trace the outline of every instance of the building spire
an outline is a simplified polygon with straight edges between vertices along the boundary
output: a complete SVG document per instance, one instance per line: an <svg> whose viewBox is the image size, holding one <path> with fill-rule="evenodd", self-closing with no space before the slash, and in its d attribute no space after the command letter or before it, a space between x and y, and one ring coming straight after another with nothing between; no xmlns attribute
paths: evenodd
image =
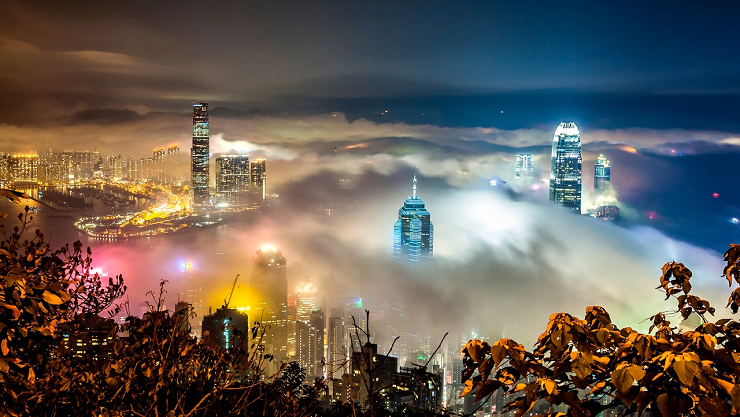
<svg viewBox="0 0 740 417"><path fill-rule="evenodd" d="M413 183L412 194L412 198L415 199L416 199L417 182L416 173L416 168L414 167Z"/></svg>

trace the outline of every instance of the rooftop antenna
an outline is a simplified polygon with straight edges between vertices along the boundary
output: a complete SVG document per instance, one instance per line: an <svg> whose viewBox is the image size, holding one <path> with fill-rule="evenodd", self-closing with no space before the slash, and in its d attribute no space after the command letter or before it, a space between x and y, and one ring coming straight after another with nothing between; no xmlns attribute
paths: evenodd
<svg viewBox="0 0 740 417"><path fill-rule="evenodd" d="M412 194L412 198L415 199L416 199L417 182L416 173L416 168L414 167L413 183Z"/></svg>

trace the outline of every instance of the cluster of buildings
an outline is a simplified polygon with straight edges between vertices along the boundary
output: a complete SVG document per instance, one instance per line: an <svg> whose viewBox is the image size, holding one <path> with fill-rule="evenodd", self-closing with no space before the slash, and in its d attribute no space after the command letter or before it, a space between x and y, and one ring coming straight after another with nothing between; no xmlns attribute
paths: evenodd
<svg viewBox="0 0 740 417"><path fill-rule="evenodd" d="M248 155L219 155L215 161L215 193L212 193L210 185L210 148L209 144L210 126L208 108L209 102L194 102L191 157L191 191L193 208L202 209L213 206L222 207L237 207L260 203L266 199L266 159L257 159L250 161Z"/></svg>
<svg viewBox="0 0 740 417"><path fill-rule="evenodd" d="M553 137L550 168L549 195L550 202L573 210L578 213L582 213L582 151L580 131L574 122L562 122L557 128ZM619 215L619 208L614 205L613 191L611 187L610 164L604 155L599 155L595 164L593 205L585 210L585 214L603 220L615 220ZM521 154L516 156L516 164L515 169L517 178L531 180L534 175L533 155Z"/></svg>
<svg viewBox="0 0 740 417"><path fill-rule="evenodd" d="M275 359L266 363L264 372L268 376L278 372L281 362L296 361L305 370L307 378L325 377L331 382L328 397L331 401L353 400L362 403L374 392L380 392L387 408L398 411L408 408L417 410L440 411L444 397L451 399L458 393L460 360L454 358L456 350L445 352L443 361L429 361L429 343L411 347L413 336L402 331L399 306L385 306L397 313L379 312L388 320L383 324L395 335L403 334L407 338L394 347L393 356L378 353L378 346L354 330L367 327L361 299L346 297L332 302L318 297L316 287L302 285L293 291L288 289L287 262L281 251L270 245L264 245L253 255L249 287L257 295L249 307L230 305L231 297L218 310L202 314L201 332L207 332L224 348L232 347L234 328L251 337L250 324L257 321L263 324L264 333L258 335L260 346ZM250 161L248 155L220 155L215 158L215 189L210 186L209 124L208 102L193 103L193 139L191 151L191 197L194 208L247 205L265 199L266 172L264 158ZM424 202L417 194L417 178L414 172L411 196L404 201L393 228L393 261L411 268L419 268L429 265L433 258L434 227ZM582 161L580 133L574 122L560 123L554 134L551 158L549 196L551 202L580 213L582 209ZM179 165L171 159L180 154L178 148L156 149L146 175L153 180L165 183L176 180L168 167ZM107 343L107 333L99 323L92 323L84 338L67 340L69 348L80 354L93 346ZM606 195L610 189L610 164L601 154L595 165L594 190L597 197ZM516 157L516 177L522 179L532 179L534 175L533 155L521 154ZM601 219L616 218L620 209L610 205L600 205L586 212ZM195 289L187 294L195 310L203 308L201 282L191 277L189 281ZM89 169L89 161L103 159L98 155L80 161L80 166ZM28 156L18 157L13 166L23 166ZM408 354L416 348L420 353L418 357ZM375 327L367 332L376 334L380 331Z"/></svg>
<svg viewBox="0 0 740 417"><path fill-rule="evenodd" d="M102 152L98 149L93 151L59 150L50 149L39 153L0 153L0 188L21 189L74 185L93 180L121 180L135 182L150 182L161 185L185 185L189 178L191 185L191 200L195 208L216 207L237 207L258 204L266 199L266 159L250 160L248 155L220 155L215 158L215 188L211 188L210 151L209 144L210 134L208 102L195 102L193 106L193 119L190 173L188 178L187 155L181 154L178 144L154 149L150 156L144 155L137 157Z"/></svg>
<svg viewBox="0 0 740 417"><path fill-rule="evenodd" d="M582 151L580 131L574 122L564 122L559 124L553 136L550 170L549 199L551 203L569 208L578 213L582 213ZM429 263L433 255L433 224L424 203L417 195L417 179L414 173L412 196L407 198L398 213L398 218L394 225L393 242L393 256L394 262L406 264L414 269ZM619 215L619 208L614 205L615 200L611 186L610 163L604 155L599 155L595 164L593 204L584 213L602 220L615 220ZM515 173L517 179L531 182L534 178L534 154L517 154L516 158Z"/></svg>
<svg viewBox="0 0 740 417"><path fill-rule="evenodd" d="M96 179L107 180L151 181L161 184L179 184L185 180L185 171L177 144L154 150L152 156L124 157L120 154L103 153L98 149L93 151L47 150L40 153L26 153L20 154L0 153L0 188L13 188L18 189L43 186L56 186L71 185Z"/></svg>
<svg viewBox="0 0 740 417"><path fill-rule="evenodd" d="M218 309L203 316L201 329L203 334L207 331L222 347L227 348L234 342L233 333L235 328L244 334L250 334L250 322L259 321L264 329L256 341L275 360L264 363L264 372L267 377L279 371L281 362L295 361L304 369L308 380L318 377L325 377L330 381L327 401L346 401L351 398L362 403L366 400L373 386L382 393L388 407L398 409L409 407L416 409L439 411L442 405L443 372L436 365L429 371L425 366L399 367L399 357L380 355L375 344L359 336L364 333L355 330L355 326L364 329L367 324L361 298L334 297L330 300L318 298L316 287L302 284L294 291L289 291L287 277L287 261L280 250L271 245L264 245L254 255L249 287L256 295L249 307L230 305L231 297Z"/></svg>

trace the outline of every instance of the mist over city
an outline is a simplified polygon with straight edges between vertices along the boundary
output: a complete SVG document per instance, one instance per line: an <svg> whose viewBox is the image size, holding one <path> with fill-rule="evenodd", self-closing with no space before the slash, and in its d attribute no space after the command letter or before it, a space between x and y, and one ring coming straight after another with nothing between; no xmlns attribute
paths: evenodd
<svg viewBox="0 0 740 417"><path fill-rule="evenodd" d="M13 230L20 212L34 217L26 228L41 231L53 250L78 240L92 251L92 269L102 280L121 275L127 288L121 300L105 309L120 337L127 338L127 315L151 319L161 281L166 281L163 312L191 311L186 338L197 344L218 333L217 344L229 351L233 315L268 325L264 338L251 347L275 358L264 370L244 372L264 381L284 371L279 363L298 362L308 379L327 382L322 407L352 403L354 362L356 352L371 346L375 355L392 357L397 378L412 378L409 369L423 369L423 384L441 387L421 404L407 399L396 384L385 405L390 410L501 414L503 390L476 412L459 398L466 378L459 378L468 341L510 338L531 349L558 311L581 317L589 306L604 306L615 326L649 334L663 311L673 327L693 324L660 286L666 262L681 262L693 272L690 290L717 308L710 320L732 318L722 256L740 232L740 190L735 171L740 151L740 61L734 23L739 11L735 5L578 4L554 5L415 3L346 4L289 2L200 4L179 2L110 4L6 1L0 23L0 86L6 107L0 114L0 180L5 230ZM363 345L355 339L353 320L367 328L372 340Z"/></svg>

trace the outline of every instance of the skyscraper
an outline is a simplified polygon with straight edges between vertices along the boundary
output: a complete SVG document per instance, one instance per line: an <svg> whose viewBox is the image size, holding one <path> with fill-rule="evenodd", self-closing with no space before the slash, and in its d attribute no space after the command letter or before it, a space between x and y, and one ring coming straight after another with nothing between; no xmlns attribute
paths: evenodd
<svg viewBox="0 0 740 417"><path fill-rule="evenodd" d="M412 196L405 200L403 207L399 209L398 218L394 226L393 254L394 262L405 263L415 268L431 260L433 255L433 225L430 219L430 214L427 210L423 201L416 195L417 185L416 173L414 173L413 181Z"/></svg>
<svg viewBox="0 0 740 417"><path fill-rule="evenodd" d="M249 189L249 160L247 155L223 155L216 158L216 191L223 201L232 204L236 204L246 202L245 199Z"/></svg>
<svg viewBox="0 0 740 417"><path fill-rule="evenodd" d="M309 369L311 375L319 377L323 375L325 358L324 342L325 340L325 332L326 324L323 310L312 310L310 317L310 326L315 332L315 358L314 365Z"/></svg>
<svg viewBox="0 0 740 417"><path fill-rule="evenodd" d="M317 289L315 285L311 284L305 285L301 284L296 288L297 310L297 319L306 322L310 322L311 313L317 308L316 300L317 294Z"/></svg>
<svg viewBox="0 0 740 417"><path fill-rule="evenodd" d="M266 176L266 163L265 159L258 159L250 162L250 186L256 202L265 200Z"/></svg>
<svg viewBox="0 0 740 417"><path fill-rule="evenodd" d="M562 122L556 129L553 140L551 158L551 167L549 197L550 202L570 208L580 214L581 210L582 168L582 159L580 135L578 128L574 122Z"/></svg>
<svg viewBox="0 0 740 417"><path fill-rule="evenodd" d="M254 254L254 266L251 281L252 288L256 291L259 298L256 314L253 316L253 320L261 321L261 323L268 326L265 336L264 343L269 353L273 354L276 360L271 362L279 367L281 361L287 361L288 357L287 312L287 295L288 291L287 284L286 261L281 252L271 245L265 245Z"/></svg>
<svg viewBox="0 0 740 417"><path fill-rule="evenodd" d="M165 178L165 152L164 148L158 148L153 151L153 164L151 175L151 179L155 182L159 184L165 183L164 176Z"/></svg>
<svg viewBox="0 0 740 417"><path fill-rule="evenodd" d="M181 170L180 171L181 163L180 154L178 145L171 145L167 147L167 153L165 159L165 184L175 184L183 182L183 176Z"/></svg>
<svg viewBox="0 0 740 417"><path fill-rule="evenodd" d="M516 157L516 178L532 178L534 169L533 162L533 155L523 154L517 154Z"/></svg>
<svg viewBox="0 0 740 417"><path fill-rule="evenodd" d="M191 184L194 206L203 206L207 204L209 199L209 129L208 102L193 102L193 127L191 157Z"/></svg>
<svg viewBox="0 0 740 417"><path fill-rule="evenodd" d="M294 360L299 363L306 373L307 380L311 380L316 376L315 372L316 354L316 346L315 342L316 338L316 330L306 322L300 321L296 321L296 350Z"/></svg>
<svg viewBox="0 0 740 417"><path fill-rule="evenodd" d="M327 329L328 345L327 375L331 378L343 375L346 371L347 359L348 355L345 342L346 340L346 326L344 316L344 312L339 308L333 308L329 320Z"/></svg>
<svg viewBox="0 0 740 417"><path fill-rule="evenodd" d="M605 193L607 185L610 181L610 166L609 162L604 155L600 154L595 165L594 184L594 190L598 193Z"/></svg>

